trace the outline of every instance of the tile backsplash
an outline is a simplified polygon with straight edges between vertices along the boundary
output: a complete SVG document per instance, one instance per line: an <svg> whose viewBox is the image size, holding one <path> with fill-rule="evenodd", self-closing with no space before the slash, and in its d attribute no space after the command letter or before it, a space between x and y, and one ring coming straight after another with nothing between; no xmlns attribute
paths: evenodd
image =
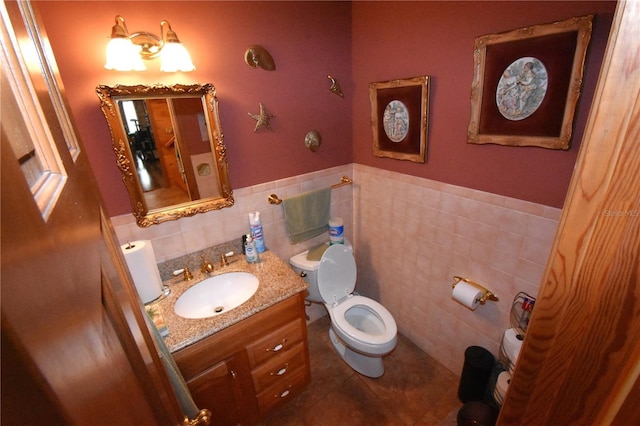
<svg viewBox="0 0 640 426"><path fill-rule="evenodd" d="M482 346L497 355L502 335L509 326L509 312L513 298L520 290L536 296L555 234L561 210L546 206L357 164L349 164L250 187L234 190L235 205L231 207L145 228L136 226L132 214L111 218L121 243L140 239L151 240L159 264L226 242L238 240L248 229L248 212L260 210L266 245L283 260L327 240L328 236L323 235L302 243L292 244L288 240L281 206L268 204L267 198L272 192L283 198L338 183L343 175L352 177L354 184L332 190L331 216L344 218L345 235L353 244L358 266L357 291L379 301L394 315L400 332L456 374L461 374L465 348L474 345ZM478 281L498 295L500 302L489 302L471 311L451 300L451 286L455 274Z"/></svg>

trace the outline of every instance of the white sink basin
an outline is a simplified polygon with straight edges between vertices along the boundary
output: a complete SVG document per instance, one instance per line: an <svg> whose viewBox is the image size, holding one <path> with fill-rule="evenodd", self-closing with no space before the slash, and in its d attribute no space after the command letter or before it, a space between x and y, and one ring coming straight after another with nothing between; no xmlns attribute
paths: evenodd
<svg viewBox="0 0 640 426"><path fill-rule="evenodd" d="M259 280L252 274L245 272L231 272L208 278L190 288L179 297L174 306L175 313L184 318L196 319L201 318L207 318L227 312L239 306L248 300L258 289Z"/></svg>

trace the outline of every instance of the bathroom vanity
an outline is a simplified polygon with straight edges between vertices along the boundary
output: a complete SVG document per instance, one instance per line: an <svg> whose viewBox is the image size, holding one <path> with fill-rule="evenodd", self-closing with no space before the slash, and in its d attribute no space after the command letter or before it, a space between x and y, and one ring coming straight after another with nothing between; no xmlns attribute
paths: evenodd
<svg viewBox="0 0 640 426"><path fill-rule="evenodd" d="M182 293L209 275L193 272L195 280L184 282L180 276L167 282L172 290L170 295L158 302L170 332L165 341L184 377L197 406L211 410L214 424L225 425L254 424L276 407L298 395L310 382L310 371L304 303L308 284L274 254L265 251L260 264L249 264L242 258L223 268L215 268L213 275L239 271L253 273L260 281L258 290L247 302L225 313L202 319L186 319L175 314L173 306Z"/></svg>

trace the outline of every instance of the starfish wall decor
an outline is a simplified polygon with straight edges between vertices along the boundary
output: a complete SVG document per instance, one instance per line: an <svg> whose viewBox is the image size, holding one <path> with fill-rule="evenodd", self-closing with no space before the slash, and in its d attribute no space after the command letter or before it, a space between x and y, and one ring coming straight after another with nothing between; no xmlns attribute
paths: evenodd
<svg viewBox="0 0 640 426"><path fill-rule="evenodd" d="M264 127L271 130L270 119L274 118L274 116L266 112L265 108L264 108L263 104L259 103L260 113L256 114L248 113L251 117L257 121L254 130L255 133L260 127Z"/></svg>

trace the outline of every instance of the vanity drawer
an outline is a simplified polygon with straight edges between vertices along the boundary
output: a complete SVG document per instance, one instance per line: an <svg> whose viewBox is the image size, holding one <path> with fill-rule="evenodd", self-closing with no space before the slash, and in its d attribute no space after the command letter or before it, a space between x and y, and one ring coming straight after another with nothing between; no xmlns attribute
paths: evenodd
<svg viewBox="0 0 640 426"><path fill-rule="evenodd" d="M299 342L293 347L261 365L252 371L252 376L256 393L258 393L278 382L286 381L296 370L306 366L305 347L303 342Z"/></svg>
<svg viewBox="0 0 640 426"><path fill-rule="evenodd" d="M302 328L303 324L299 318L268 334L245 348L252 368L265 361L272 358L281 353L286 351L302 340L303 336L303 332Z"/></svg>
<svg viewBox="0 0 640 426"><path fill-rule="evenodd" d="M308 381L305 372L305 368L299 368L299 369L292 372L292 373L287 379L277 383L258 394L257 398L260 412L265 413L275 406L290 400L299 394L304 388Z"/></svg>

